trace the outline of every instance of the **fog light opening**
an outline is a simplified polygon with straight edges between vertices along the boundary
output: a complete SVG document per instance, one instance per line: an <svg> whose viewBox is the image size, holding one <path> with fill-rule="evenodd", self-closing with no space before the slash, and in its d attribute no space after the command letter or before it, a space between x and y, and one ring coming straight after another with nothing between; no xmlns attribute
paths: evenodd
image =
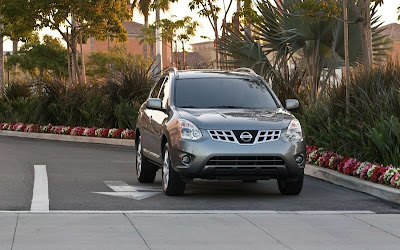
<svg viewBox="0 0 400 250"><path fill-rule="evenodd" d="M295 159L296 163L299 165L301 165L304 161L304 157L301 155L297 155Z"/></svg>
<svg viewBox="0 0 400 250"><path fill-rule="evenodd" d="M188 165L191 161L191 157L187 155L184 155L181 160L184 165Z"/></svg>

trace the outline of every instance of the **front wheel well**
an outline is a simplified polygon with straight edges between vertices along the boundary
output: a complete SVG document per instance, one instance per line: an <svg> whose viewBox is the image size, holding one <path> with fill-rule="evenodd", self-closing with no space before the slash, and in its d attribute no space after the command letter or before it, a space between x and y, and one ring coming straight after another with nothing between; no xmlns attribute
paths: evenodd
<svg viewBox="0 0 400 250"><path fill-rule="evenodd" d="M161 151L163 154L165 146L166 145L168 141L167 142L167 138L164 134L162 137L161 144Z"/></svg>
<svg viewBox="0 0 400 250"><path fill-rule="evenodd" d="M138 140L140 135L140 130L137 128L135 132L135 144L137 145Z"/></svg>

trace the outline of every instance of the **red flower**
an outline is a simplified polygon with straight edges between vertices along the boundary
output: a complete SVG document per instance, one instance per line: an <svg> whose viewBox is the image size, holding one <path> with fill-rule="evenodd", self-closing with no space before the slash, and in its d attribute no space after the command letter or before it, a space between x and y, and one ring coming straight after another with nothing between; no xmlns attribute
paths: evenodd
<svg viewBox="0 0 400 250"><path fill-rule="evenodd" d="M85 130L86 129L82 127L80 128L79 129L77 133L78 136L82 136L82 135Z"/></svg>
<svg viewBox="0 0 400 250"><path fill-rule="evenodd" d="M346 163L349 159L348 157L344 157L342 161L337 165L337 171L339 172L343 172L343 168Z"/></svg>
<svg viewBox="0 0 400 250"><path fill-rule="evenodd" d="M104 138L108 137L109 129L107 128L103 128L101 132L100 137L106 137Z"/></svg>
<svg viewBox="0 0 400 250"><path fill-rule="evenodd" d="M381 166L377 166L373 171L371 178L371 180L372 182L377 183L381 176L384 175L387 170L387 168Z"/></svg>

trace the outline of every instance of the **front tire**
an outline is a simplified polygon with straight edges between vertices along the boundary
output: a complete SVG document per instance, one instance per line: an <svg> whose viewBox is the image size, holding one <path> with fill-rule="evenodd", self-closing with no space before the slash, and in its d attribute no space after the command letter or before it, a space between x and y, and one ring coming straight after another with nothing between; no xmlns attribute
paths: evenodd
<svg viewBox="0 0 400 250"><path fill-rule="evenodd" d="M164 153L164 161L162 171L162 182L164 193L169 196L178 196L184 194L186 184L182 179L180 175L174 170L171 164L169 151L168 146L165 146Z"/></svg>
<svg viewBox="0 0 400 250"><path fill-rule="evenodd" d="M304 177L304 172L301 173L301 174L297 176L297 180L292 181L291 179L289 182L287 178L278 178L278 186L281 193L281 194L286 195L296 195L300 194L301 190L302 190Z"/></svg>
<svg viewBox="0 0 400 250"><path fill-rule="evenodd" d="M143 154L143 150L141 140L141 136L139 136L137 140L136 149L136 172L137 178L140 183L152 183L154 182L157 170L156 166L149 161Z"/></svg>

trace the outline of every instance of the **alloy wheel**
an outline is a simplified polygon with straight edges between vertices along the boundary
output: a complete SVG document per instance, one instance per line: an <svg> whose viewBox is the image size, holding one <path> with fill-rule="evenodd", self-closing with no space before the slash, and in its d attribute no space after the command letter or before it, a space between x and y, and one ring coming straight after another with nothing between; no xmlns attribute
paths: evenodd
<svg viewBox="0 0 400 250"><path fill-rule="evenodd" d="M142 148L140 138L139 141L137 148L136 157L136 168L137 176L139 177L141 173L142 167Z"/></svg>
<svg viewBox="0 0 400 250"><path fill-rule="evenodd" d="M169 177L169 153L167 149L166 148L164 155L163 172L163 187L165 191L168 187Z"/></svg>

